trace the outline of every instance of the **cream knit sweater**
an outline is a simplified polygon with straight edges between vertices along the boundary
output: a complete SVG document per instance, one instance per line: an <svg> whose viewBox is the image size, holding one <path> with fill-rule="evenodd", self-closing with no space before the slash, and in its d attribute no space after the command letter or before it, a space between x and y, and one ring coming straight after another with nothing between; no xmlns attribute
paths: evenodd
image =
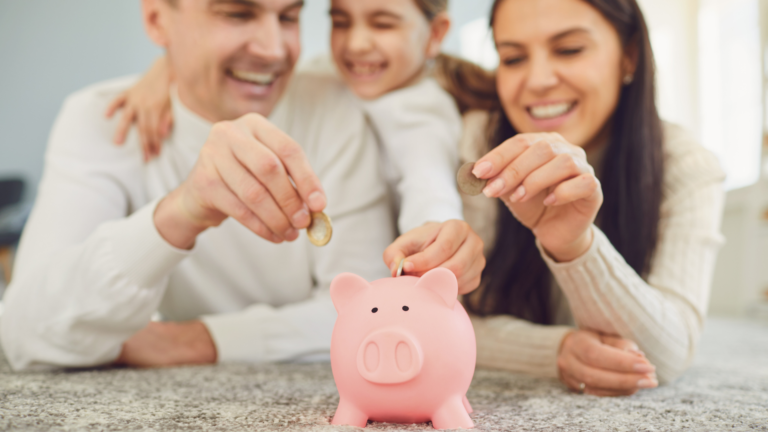
<svg viewBox="0 0 768 432"><path fill-rule="evenodd" d="M594 242L585 254L572 262L556 263L538 246L556 282L552 288L552 305L556 325L537 325L510 316L472 317L477 339L477 366L503 369L547 377L557 377L557 354L562 338L575 327L621 336L634 341L657 368L657 375L661 382L668 382L679 376L692 361L705 317L716 256L723 239L719 231L724 200L722 185L724 175L715 156L699 145L679 127L664 123L665 168L658 244L647 281L643 280L624 260L600 229L593 226ZM495 236L496 201L481 197L464 197L465 218L486 242L486 253L492 250ZM488 150L483 130L487 122L487 113L470 111L464 118L465 133L461 145L462 162L477 159Z"/></svg>

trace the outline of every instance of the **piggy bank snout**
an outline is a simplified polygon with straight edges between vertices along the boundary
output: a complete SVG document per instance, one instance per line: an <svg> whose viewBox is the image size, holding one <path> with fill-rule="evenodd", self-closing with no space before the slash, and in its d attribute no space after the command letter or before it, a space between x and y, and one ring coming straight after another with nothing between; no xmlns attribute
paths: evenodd
<svg viewBox="0 0 768 432"><path fill-rule="evenodd" d="M357 368L362 377L373 383L380 384L395 384L409 381L420 373L423 363L423 355L421 347L416 338L407 330L399 328L386 328L374 332L367 336L359 347L357 355Z"/></svg>

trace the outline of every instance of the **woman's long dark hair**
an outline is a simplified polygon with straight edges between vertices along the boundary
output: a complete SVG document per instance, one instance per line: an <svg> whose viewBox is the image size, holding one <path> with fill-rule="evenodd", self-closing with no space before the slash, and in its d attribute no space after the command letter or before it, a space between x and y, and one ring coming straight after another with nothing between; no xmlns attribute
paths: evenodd
<svg viewBox="0 0 768 432"><path fill-rule="evenodd" d="M610 139L599 171L604 195L604 202L597 218L600 228L629 265L642 277L647 277L651 258L657 244L663 177L662 128L655 102L655 69L646 23L636 0L582 0L596 9L611 23L618 33L625 49L636 49L638 65L632 83L622 88L618 105L610 120ZM498 228L494 250L488 260L480 289L466 299L467 310L479 315L508 314L540 324L552 324L549 298L551 275L535 245L535 239L531 231L517 221L499 199ZM493 145L497 146L518 132L499 108L492 115L490 138ZM499 6L504 0L496 0L492 8L491 28Z"/></svg>

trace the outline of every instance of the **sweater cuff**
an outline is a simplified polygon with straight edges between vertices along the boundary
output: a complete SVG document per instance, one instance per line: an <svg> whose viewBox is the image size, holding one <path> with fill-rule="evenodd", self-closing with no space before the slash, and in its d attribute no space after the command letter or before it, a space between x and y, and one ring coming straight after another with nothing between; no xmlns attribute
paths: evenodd
<svg viewBox="0 0 768 432"><path fill-rule="evenodd" d="M537 325L509 316L500 316L484 317L470 316L476 334L477 352L477 367L505 370L548 378L559 378L557 359L560 346L564 337L575 329L567 326Z"/></svg>
<svg viewBox="0 0 768 432"><path fill-rule="evenodd" d="M106 224L105 227L111 240L111 248L116 267L120 273L140 286L152 286L168 275L178 263L193 252L176 248L168 243L159 233L154 224L154 213L160 199L146 205L125 219Z"/></svg>
<svg viewBox="0 0 768 432"><path fill-rule="evenodd" d="M593 239L590 246L586 252L574 260L566 262L556 262L543 247L538 239L536 239L535 243L543 259L554 275L558 272L564 272L570 269L580 267L587 261L594 257L598 254L599 244L603 241L607 241L607 238L601 230L593 224L591 227L593 234Z"/></svg>
<svg viewBox="0 0 768 432"><path fill-rule="evenodd" d="M201 320L207 327L216 348L218 363L245 362L254 362L265 361L265 340L258 332L248 328L254 324L249 318L246 311L232 313L201 316Z"/></svg>

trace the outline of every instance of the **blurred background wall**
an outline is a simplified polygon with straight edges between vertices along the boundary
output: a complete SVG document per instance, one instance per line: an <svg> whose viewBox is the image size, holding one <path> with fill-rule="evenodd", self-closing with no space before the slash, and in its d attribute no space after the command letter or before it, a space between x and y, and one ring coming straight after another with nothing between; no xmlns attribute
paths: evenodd
<svg viewBox="0 0 768 432"><path fill-rule="evenodd" d="M728 200L723 228L728 240L720 256L712 297L712 313L725 315L768 314L768 189L760 179L766 165L761 155L767 112L764 108L768 62L765 57L768 0L639 0L649 25L658 71L658 100L662 118L684 125L719 157L728 174ZM89 84L117 76L142 73L161 52L145 36L140 17L140 0L0 0L0 167L0 178L19 176L28 183L24 200L32 201L42 171L44 150L51 126L65 96ZM486 23L492 0L450 0L450 10L454 24L443 49L493 69L497 61ZM307 0L302 17L302 61L327 51L330 24L327 14L329 0Z"/></svg>

